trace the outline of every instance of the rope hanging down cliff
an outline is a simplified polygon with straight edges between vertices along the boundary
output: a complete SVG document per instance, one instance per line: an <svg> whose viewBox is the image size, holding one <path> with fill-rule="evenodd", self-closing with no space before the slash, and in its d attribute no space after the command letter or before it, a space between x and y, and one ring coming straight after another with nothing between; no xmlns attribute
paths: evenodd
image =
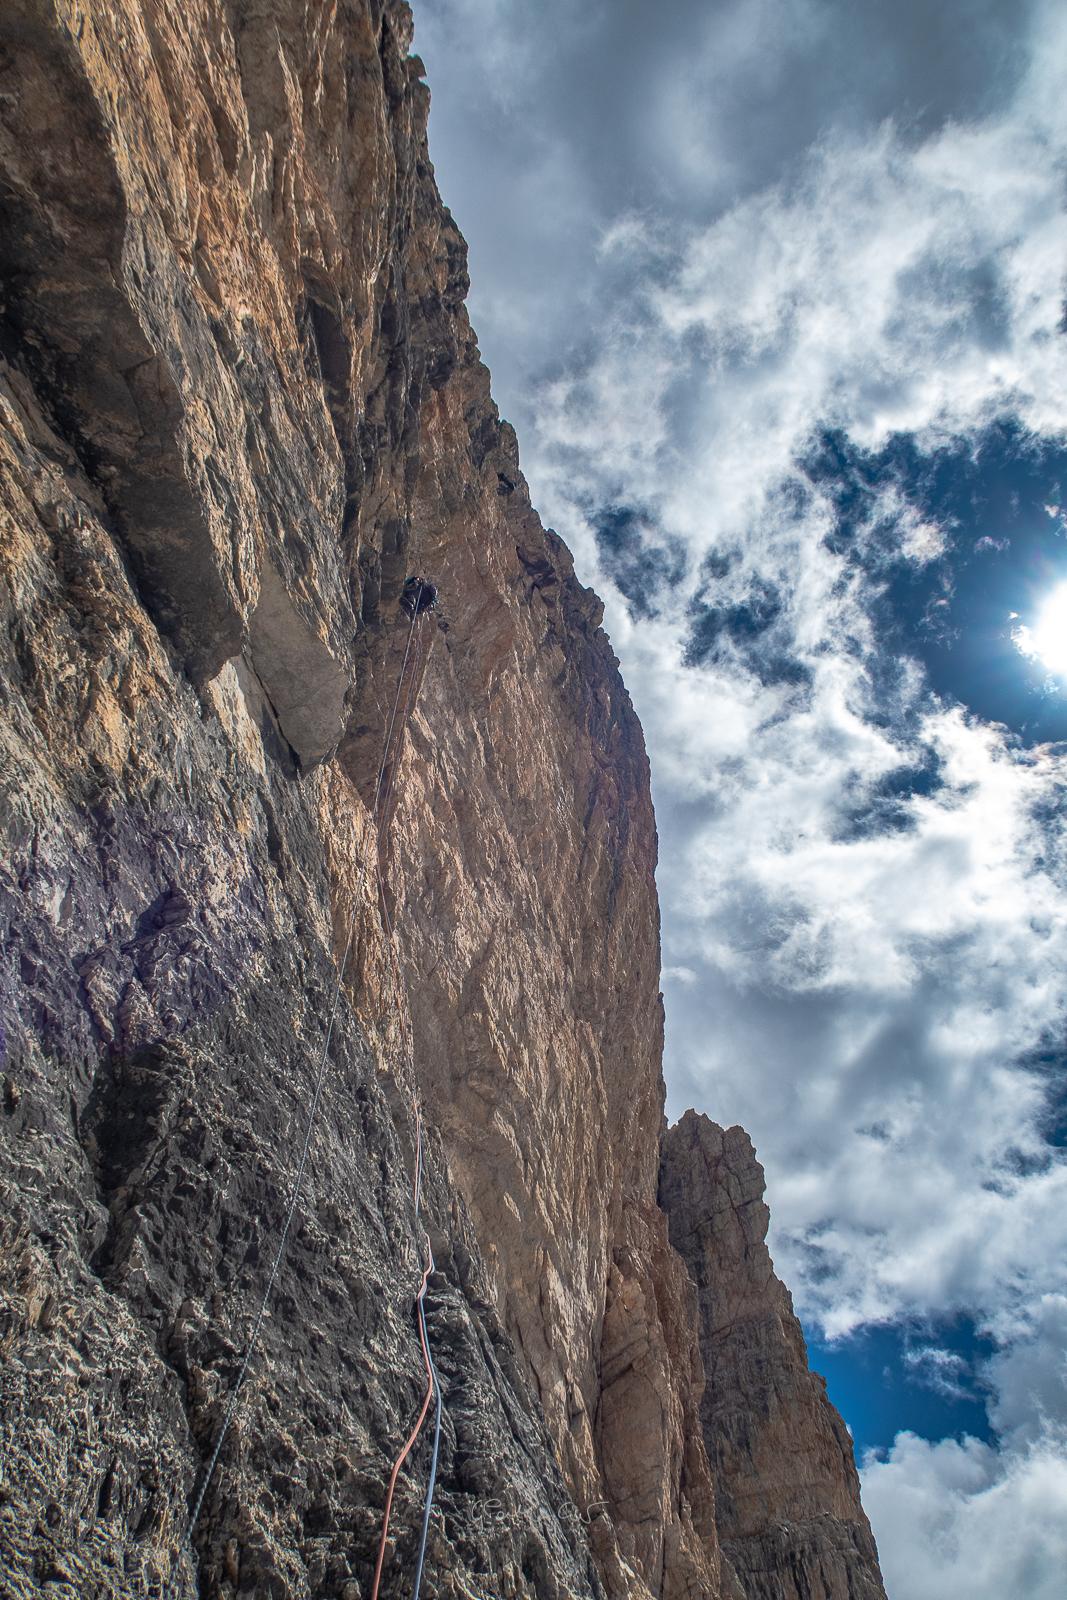
<svg viewBox="0 0 1067 1600"><path fill-rule="evenodd" d="M425 1553L435 1485L441 1432L442 1401L440 1385L430 1348L425 1309L425 1297L428 1280L434 1269L434 1260L428 1234L424 1233L426 1265L416 1299L416 1305L420 1342L427 1379L427 1387L419 1414L395 1461L390 1475L383 1514L383 1522L370 1600L378 1600L386 1553L394 1493L400 1470L421 1433L432 1398L436 1397L435 1429L412 1592L413 1600L418 1600L425 1559ZM413 1109L416 1121L416 1151L414 1191L416 1221L419 1215L423 1172L423 1150L421 1116L413 1097Z"/></svg>
<svg viewBox="0 0 1067 1600"><path fill-rule="evenodd" d="M413 1584L413 1600L419 1599L435 1485L441 1432L442 1410L441 1387L431 1355L425 1308L426 1287L435 1266L428 1233L424 1232L426 1265L416 1298L417 1321L427 1383L419 1414L392 1467L383 1512L383 1521L370 1600L378 1600L387 1548L394 1493L401 1468L421 1434L431 1401L436 1395L435 1428ZM376 858L377 886L398 997L402 992L402 982L393 927L389 914L379 854ZM422 1125L418 1104L413 1095L412 1106L415 1121L416 1143L413 1201L417 1226L420 1212L423 1176L423 1148ZM401 604L413 618L423 609L424 580L408 581ZM405 1053L414 1071L414 1050L405 1012L401 1008L400 1015ZM385 785L385 794L390 793L395 767ZM435 604L437 591L432 587L429 605ZM407 712L407 697L405 693L405 716Z"/></svg>
<svg viewBox="0 0 1067 1600"><path fill-rule="evenodd" d="M425 1305L425 1291L418 1300L418 1313L420 1328L420 1338L426 1353L435 1392L435 1429L425 1497L419 1544L412 1589L413 1600L419 1600L420 1591L425 1562L426 1549L435 1488L440 1445L442 1418L442 1392L429 1344ZM432 1273L434 1262L427 1236L428 1257Z"/></svg>
<svg viewBox="0 0 1067 1600"><path fill-rule="evenodd" d="M327 1064L345 973L355 933L356 913L353 907L343 954L338 966L322 1050L319 1057L297 1170L277 1247L215 1445L190 1510L185 1537L190 1538L196 1526L226 1438L233 1421L240 1396L259 1338L274 1285L277 1279L303 1185L313 1131L325 1081ZM403 659L385 737L371 811L372 824L378 825L384 780L417 618L436 601L436 589L417 578L413 587L406 585L403 608L410 618ZM417 1299L421 1342L428 1375L427 1394L417 1427L394 1469L394 1478L419 1433L437 1384L428 1341L423 1300L427 1282L434 1265L428 1238L426 1242L426 1265ZM417 1141L416 1216L421 1189L421 1117L414 1101ZM385 905L378 846L375 842L375 872L381 906ZM387 913L387 929L397 980L399 972ZM440 1425L440 1397L438 1388L438 1437ZM424 1522L429 1525L429 1496ZM427 604L426 591L431 590L432 597ZM405 695L405 712L411 685ZM420 1557L425 1546L425 1529Z"/></svg>

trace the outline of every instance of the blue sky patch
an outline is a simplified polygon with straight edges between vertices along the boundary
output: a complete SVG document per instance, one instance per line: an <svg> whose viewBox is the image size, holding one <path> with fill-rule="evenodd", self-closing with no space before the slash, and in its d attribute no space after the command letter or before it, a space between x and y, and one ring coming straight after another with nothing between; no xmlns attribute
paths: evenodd
<svg viewBox="0 0 1067 1600"><path fill-rule="evenodd" d="M808 1335L810 1365L827 1380L829 1396L852 1431L859 1459L867 1449L888 1449L897 1433L907 1430L930 1440L967 1433L988 1442L993 1436L986 1410L981 1368L997 1347L966 1318L921 1329L906 1324L872 1326L833 1344Z"/></svg>
<svg viewBox="0 0 1067 1600"><path fill-rule="evenodd" d="M884 649L892 657L903 652L922 663L930 688L946 701L959 703L986 720L1002 723L1028 745L1067 739L1067 694L1064 682L1021 652L1013 636L1021 625L1033 627L1041 607L1058 584L1067 582L1067 536L1060 511L1067 474L1067 450L1055 441L1035 441L1007 421L986 430L976 447L959 442L926 454L910 436L896 436L880 453L865 453L841 434L823 434L804 462L804 470L832 503L836 516L830 547L866 568L873 586L872 608ZM877 519L878 504L887 491L942 537L942 553L921 562L902 553L896 519Z"/></svg>

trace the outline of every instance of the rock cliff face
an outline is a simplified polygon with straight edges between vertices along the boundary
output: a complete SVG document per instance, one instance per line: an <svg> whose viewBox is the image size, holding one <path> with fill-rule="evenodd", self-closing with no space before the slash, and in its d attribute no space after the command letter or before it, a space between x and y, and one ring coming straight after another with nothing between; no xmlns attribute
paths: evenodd
<svg viewBox="0 0 1067 1600"><path fill-rule="evenodd" d="M746 1132L737 1126L726 1131L691 1110L664 1136L660 1177L660 1200L669 1217L670 1241L684 1258L699 1294L701 1351L707 1380L701 1407L703 1431L715 1482L716 1522L724 1550L748 1600L885 1600L873 1537L861 1504L851 1441L842 1420L827 1398L824 1381L809 1370L804 1338L787 1289L775 1275L765 1241L770 1216L764 1201L764 1176Z"/></svg>
<svg viewBox="0 0 1067 1600"><path fill-rule="evenodd" d="M416 1102L427 1134L423 1213L435 1251L428 1317L446 1405L424 1593L437 1596L714 1597L747 1593L719 1548L694 1287L656 1200L663 1093L654 827L643 741L591 594L531 509L512 430L498 418L465 312L465 247L435 188L424 139L428 96L402 0L8 0L0 12L0 880L3 1100L0 1106L0 1590L4 1595L369 1596L390 1466L422 1399L422 1365L411 1309L423 1262L412 1198ZM247 1382L195 1527L187 1507L215 1443L283 1228L312 1109L310 1158ZM409 1593L430 1447L423 1438L400 1477L381 1597ZM409 622L398 601L411 571L438 582L443 607ZM836 1515L837 1479L811 1492L812 1517Z"/></svg>

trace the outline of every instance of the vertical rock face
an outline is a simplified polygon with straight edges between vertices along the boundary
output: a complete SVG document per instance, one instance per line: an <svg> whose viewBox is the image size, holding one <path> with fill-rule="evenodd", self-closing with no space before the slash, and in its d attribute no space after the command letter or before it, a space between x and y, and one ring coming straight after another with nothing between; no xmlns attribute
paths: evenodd
<svg viewBox="0 0 1067 1600"><path fill-rule="evenodd" d="M512 429L498 417L465 311L465 247L435 188L425 142L428 98L404 0L9 0L0 10L0 1051L0 1593L14 1595L370 1596L390 1467L422 1398L422 1364L411 1311L424 1260L412 1199L416 1102L427 1132L423 1215L437 1260L428 1303L446 1405L424 1594L643 1599L741 1595L717 1542L714 1488L701 1428L696 1293L655 1200L663 1097L654 825L642 737L592 596L530 506ZM247 1382L194 1529L186 1508L213 1450L285 1222L313 1109L308 1165ZM401 1474L380 1597L409 1593L429 1460L424 1438ZM414 571L439 584L443 608L409 621L398 601Z"/></svg>
<svg viewBox="0 0 1067 1600"><path fill-rule="evenodd" d="M715 1481L716 1519L724 1550L748 1600L885 1600L873 1537L861 1506L851 1438L826 1394L824 1381L809 1370L803 1336L788 1291L776 1276L765 1242L769 1217L764 1201L764 1174L743 1128L722 1129L692 1110L664 1135L659 1199L668 1216L671 1242L685 1260L698 1292L701 1348L706 1377L702 1408L703 1433Z"/></svg>

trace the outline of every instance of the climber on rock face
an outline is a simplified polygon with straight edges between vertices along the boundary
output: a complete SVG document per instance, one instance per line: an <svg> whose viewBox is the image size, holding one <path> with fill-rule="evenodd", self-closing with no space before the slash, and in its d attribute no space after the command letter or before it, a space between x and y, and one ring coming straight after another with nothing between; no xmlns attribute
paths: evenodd
<svg viewBox="0 0 1067 1600"><path fill-rule="evenodd" d="M405 583L400 600L400 608L412 619L437 606L438 592L436 585L421 576L409 576Z"/></svg>

